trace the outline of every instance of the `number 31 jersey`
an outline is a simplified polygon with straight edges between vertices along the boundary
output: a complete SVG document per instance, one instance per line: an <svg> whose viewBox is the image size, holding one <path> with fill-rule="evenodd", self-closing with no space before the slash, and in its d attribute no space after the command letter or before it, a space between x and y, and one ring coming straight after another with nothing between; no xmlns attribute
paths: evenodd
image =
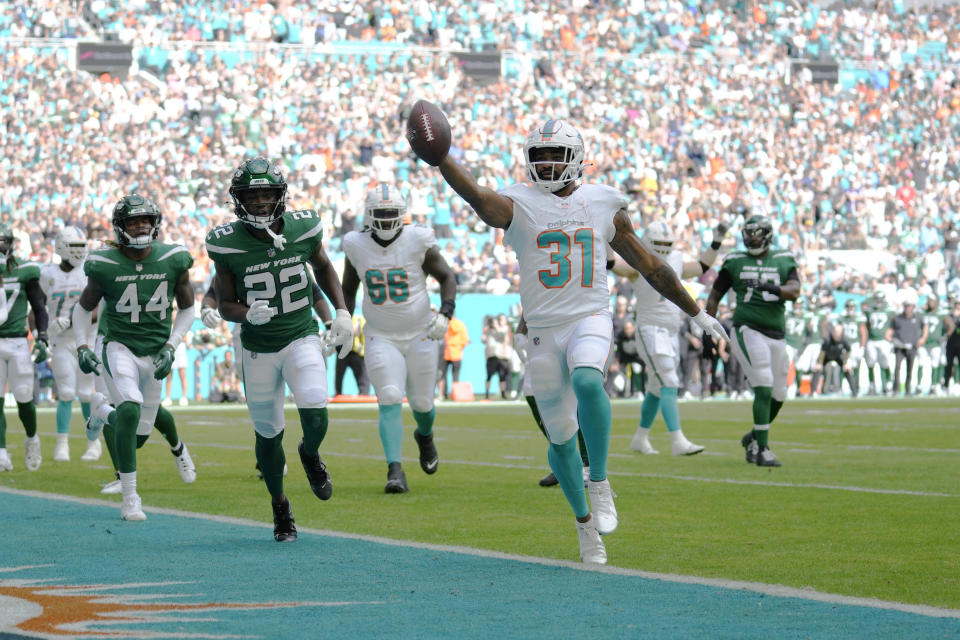
<svg viewBox="0 0 960 640"><path fill-rule="evenodd" d="M567 197L562 198L525 184L515 184L499 192L514 201L513 218L503 237L516 252L521 274L521 298L524 316L529 327L542 328L560 326L593 313L609 312L610 294L607 283L607 244L615 235L614 217L618 210L626 207L627 201L624 195L615 189L603 185L583 184Z"/></svg>
<svg viewBox="0 0 960 640"><path fill-rule="evenodd" d="M186 248L180 245L153 242L150 254L141 261L132 260L116 248L91 253L84 263L84 271L88 278L96 281L102 291L105 304L99 326L104 335L104 342L114 341L121 343L137 356L149 356L158 353L170 337L171 315L176 284L182 274L192 266L193 260Z"/></svg>
<svg viewBox="0 0 960 640"><path fill-rule="evenodd" d="M241 343L248 351L276 353L300 337L318 333L319 327L313 315L313 291L307 272L310 257L322 240L322 224L319 215L313 210L287 211L283 217L283 228L280 234L285 238L284 249L275 248L272 240L255 237L243 222L237 220L214 228L207 235L206 248L218 271L229 271L235 278L235 292L240 303L249 306L259 299L264 299L278 312L264 325L252 325L244 321L241 327Z"/></svg>
<svg viewBox="0 0 960 640"><path fill-rule="evenodd" d="M433 230L421 225L406 225L395 239L385 247L377 243L370 230L352 231L344 236L343 249L364 285L363 315L366 321L365 332L369 335L377 335L402 340L413 338L423 331L432 317L423 266L426 252L437 245Z"/></svg>

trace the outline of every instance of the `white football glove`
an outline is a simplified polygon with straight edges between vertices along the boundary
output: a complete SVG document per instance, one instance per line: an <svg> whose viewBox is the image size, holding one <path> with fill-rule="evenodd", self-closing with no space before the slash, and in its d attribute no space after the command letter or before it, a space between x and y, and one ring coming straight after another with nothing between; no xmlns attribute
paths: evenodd
<svg viewBox="0 0 960 640"><path fill-rule="evenodd" d="M328 345L339 346L339 359L345 358L352 348L353 342L353 328L351 315L346 309L337 309L335 317L327 334Z"/></svg>
<svg viewBox="0 0 960 640"><path fill-rule="evenodd" d="M707 314L705 310L701 309L699 313L693 317L694 323L703 330L705 334L709 335L715 339L729 341L729 337L722 325L716 318Z"/></svg>
<svg viewBox="0 0 960 640"><path fill-rule="evenodd" d="M449 318L442 314L436 313L427 328L427 336L429 339L438 341L444 339L449 323Z"/></svg>
<svg viewBox="0 0 960 640"><path fill-rule="evenodd" d="M278 313L276 308L270 307L267 300L263 299L258 299L250 306L246 315L246 321L253 325L262 325L268 322Z"/></svg>
<svg viewBox="0 0 960 640"><path fill-rule="evenodd" d="M527 354L528 335L521 333L515 333L513 337L513 348L521 360L526 360Z"/></svg>
<svg viewBox="0 0 960 640"><path fill-rule="evenodd" d="M207 306L201 307L201 322L208 328L213 329L217 328L222 321L222 318L217 309Z"/></svg>
<svg viewBox="0 0 960 640"><path fill-rule="evenodd" d="M336 350L336 346L330 342L331 335L329 331L325 331L320 334L321 349L323 357L326 358L333 354Z"/></svg>
<svg viewBox="0 0 960 640"><path fill-rule="evenodd" d="M56 317L49 322L48 329L48 337L56 337L71 327L71 319L68 317Z"/></svg>

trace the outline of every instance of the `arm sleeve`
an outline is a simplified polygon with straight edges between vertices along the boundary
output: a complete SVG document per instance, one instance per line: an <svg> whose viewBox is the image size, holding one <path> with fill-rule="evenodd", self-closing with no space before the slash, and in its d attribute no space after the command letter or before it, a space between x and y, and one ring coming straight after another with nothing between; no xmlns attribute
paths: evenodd
<svg viewBox="0 0 960 640"><path fill-rule="evenodd" d="M187 307L178 309L173 324L172 330L168 340L169 344L174 347L178 346L192 325L195 318L194 309L194 305Z"/></svg>
<svg viewBox="0 0 960 640"><path fill-rule="evenodd" d="M92 348L95 336L94 327L92 319L93 313L84 309L80 304L75 304L73 308L72 317L72 323L77 345L80 346L85 345Z"/></svg>

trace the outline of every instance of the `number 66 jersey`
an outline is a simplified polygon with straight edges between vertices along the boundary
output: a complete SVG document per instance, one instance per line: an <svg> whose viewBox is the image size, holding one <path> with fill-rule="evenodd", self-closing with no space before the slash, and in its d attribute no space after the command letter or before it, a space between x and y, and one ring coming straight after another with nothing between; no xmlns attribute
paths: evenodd
<svg viewBox="0 0 960 640"><path fill-rule="evenodd" d="M278 312L267 324L256 326L243 321L241 328L241 344L249 351L275 354L297 339L319 332L319 326L314 317L311 281L308 277L309 259L323 238L321 218L314 210L287 211L283 216L283 227L280 234L284 239L284 249L277 249L271 240L263 240L252 235L245 224L238 220L215 227L207 235L205 248L218 269L230 272L234 275L237 299L248 307L259 299L263 299Z"/></svg>
<svg viewBox="0 0 960 640"><path fill-rule="evenodd" d="M515 184L498 192L514 201L513 218L503 237L516 251L521 275L521 299L525 318L529 327L540 328L556 327L594 313L609 312L610 294L607 283L607 244L615 236L614 215L628 204L625 196L615 189L603 185L583 184L567 197L562 198L524 184Z"/></svg>

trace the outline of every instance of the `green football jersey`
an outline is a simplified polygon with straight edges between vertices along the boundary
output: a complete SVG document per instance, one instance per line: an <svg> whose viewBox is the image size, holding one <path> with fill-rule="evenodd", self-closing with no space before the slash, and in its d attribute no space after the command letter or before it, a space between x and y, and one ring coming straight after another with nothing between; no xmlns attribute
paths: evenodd
<svg viewBox="0 0 960 640"><path fill-rule="evenodd" d="M867 319L861 313L857 312L852 314L845 313L837 320L843 328L843 335L852 345L860 343L860 325L864 323Z"/></svg>
<svg viewBox="0 0 960 640"><path fill-rule="evenodd" d="M949 315L946 311L940 310L931 313L927 311L923 312L923 317L924 323L928 330L928 336L923 346L930 347L938 345L945 336L946 330L944 319Z"/></svg>
<svg viewBox="0 0 960 640"><path fill-rule="evenodd" d="M124 345L136 356L150 356L158 353L170 337L176 284L182 274L192 266L193 260L186 248L180 245L153 242L150 253L144 260L136 261L126 256L116 247L90 254L84 264L84 271L88 278L97 282L103 292L103 314L99 321L99 329L104 335L104 343L114 341Z"/></svg>
<svg viewBox="0 0 960 640"><path fill-rule="evenodd" d="M864 313L866 319L868 334L868 340L872 341L885 340L886 331L894 314L892 310L869 308Z"/></svg>
<svg viewBox="0 0 960 640"><path fill-rule="evenodd" d="M7 298L8 317L6 321L0 328L0 338L19 337L26 336L28 329L29 302L26 295L26 284L31 280L39 280L40 274L40 265L32 262L25 262L3 272L3 285Z"/></svg>
<svg viewBox="0 0 960 640"><path fill-rule="evenodd" d="M301 337L318 333L319 327L313 313L313 295L311 280L308 276L309 259L322 240L322 223L319 215L313 210L287 211L283 217L284 226L281 234L286 240L283 250L275 248L272 240L256 238L242 221L237 220L212 229L206 239L206 247L218 270L230 271L234 276L236 296L241 303L249 306L259 299L264 299L279 312L265 325L253 325L244 321L241 326L241 341L244 348L256 352L277 352Z"/></svg>
<svg viewBox="0 0 960 640"><path fill-rule="evenodd" d="M743 280L756 279L779 286L785 283L791 270L796 268L795 258L790 251L771 250L760 258L741 251L729 253L720 270L728 272L736 295L736 308L734 314L734 322L736 326L745 325L772 336L783 337L785 332L785 301L775 294L746 287Z"/></svg>
<svg viewBox="0 0 960 640"><path fill-rule="evenodd" d="M787 344L795 349L799 349L806 345L808 340L810 321L810 317L806 312L800 315L792 314L786 316L785 321L785 335Z"/></svg>

